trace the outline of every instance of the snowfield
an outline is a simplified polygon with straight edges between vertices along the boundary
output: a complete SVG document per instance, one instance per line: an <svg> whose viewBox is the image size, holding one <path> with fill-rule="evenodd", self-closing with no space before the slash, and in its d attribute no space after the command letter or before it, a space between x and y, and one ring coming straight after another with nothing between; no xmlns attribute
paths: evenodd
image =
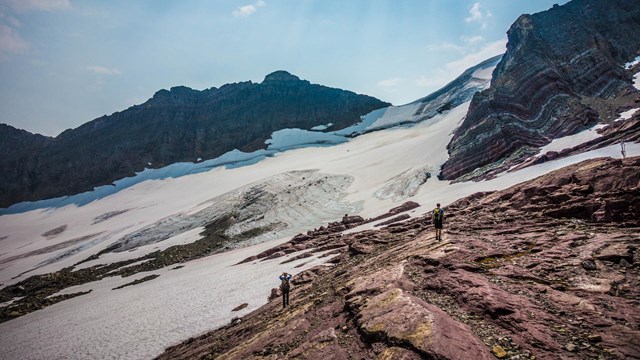
<svg viewBox="0 0 640 360"><path fill-rule="evenodd" d="M271 260L233 266L241 260L287 240L293 235L339 219L346 213L373 217L410 199L423 205L409 214L416 216L428 211L438 202L446 204L475 192L502 189L567 165L602 156L620 157L620 147L616 145L506 173L487 181L451 184L436 177L439 168L447 159L446 146L467 112L469 101L411 126L388 128L393 125L416 121L417 103L374 111L352 129L327 133L294 129L281 132L274 137L269 149L295 148L309 142L305 138L310 132L321 147L304 147L282 152L227 155L227 160L246 162L240 167L213 167L218 159L192 164L173 164L171 169L146 170L138 175L149 177L113 189L107 194L84 193L81 201L60 199L43 208L34 204L19 204L19 212L0 215L0 282L4 286L16 283L32 275L53 272L72 265L123 239L131 240L123 251L108 253L82 267L135 258L170 246L196 241L205 224L223 211L237 210L243 219L228 231L237 234L255 225L280 224L267 233L240 248L185 263L183 268L173 270L174 266L150 272L161 276L150 281L116 290L111 289L151 274L142 272L128 278L114 277L68 289L64 293L92 290L86 294L0 324L0 358L59 358L72 359L105 358L145 359L161 354L166 347L220 326L264 304L271 289L278 286L277 276L283 271L296 273L326 261L316 256L281 265L282 261L298 253ZM599 136L592 130L554 141L545 150L568 148ZM628 143L627 156L640 155L640 144ZM474 80L490 77L490 69L473 71ZM236 314L230 310L245 301L249 306ZM364 134L354 138L345 137L354 132ZM366 129L383 129L366 134Z"/></svg>

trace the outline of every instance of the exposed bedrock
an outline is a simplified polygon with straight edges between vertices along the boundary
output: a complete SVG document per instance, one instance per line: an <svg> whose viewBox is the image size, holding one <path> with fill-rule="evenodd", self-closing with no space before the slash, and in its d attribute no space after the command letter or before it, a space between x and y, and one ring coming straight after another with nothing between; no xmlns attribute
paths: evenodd
<svg viewBox="0 0 640 360"><path fill-rule="evenodd" d="M158 359L450 359L638 359L640 352L640 315L638 311L640 262L638 247L638 222L640 157L621 160L595 159L576 164L501 191L475 194L448 205L443 241L435 241L430 215L409 219L380 229L357 232L299 234L288 242L259 254L255 260L280 252L284 255L274 261L332 249L329 262L298 273L292 279L290 308L282 309L277 288L273 290L267 304L221 328L169 348ZM574 209L590 209L593 203L601 203L603 217L592 217Z"/></svg>
<svg viewBox="0 0 640 360"><path fill-rule="evenodd" d="M635 57L640 49L640 37L628 35L640 33L640 6L633 0L598 1L594 0L575 0L563 6L555 6L547 11L531 15L521 15L508 32L507 51L495 69L490 88L476 94L472 100L466 119L456 131L448 147L450 158L442 167L440 177L451 180L505 158L526 147L541 147L555 138L573 134L598 122L602 116L593 103L638 91L632 85L632 74L621 65ZM522 158L529 155L522 152Z"/></svg>

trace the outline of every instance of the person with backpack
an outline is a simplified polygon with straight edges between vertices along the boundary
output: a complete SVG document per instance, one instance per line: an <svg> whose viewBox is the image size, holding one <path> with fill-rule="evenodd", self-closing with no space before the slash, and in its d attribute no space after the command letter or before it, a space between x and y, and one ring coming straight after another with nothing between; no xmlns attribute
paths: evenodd
<svg viewBox="0 0 640 360"><path fill-rule="evenodd" d="M280 288L283 298L283 309L287 306L289 305L289 296L290 284L289 282L292 276L292 275L285 272L284 272L278 277L281 281Z"/></svg>
<svg viewBox="0 0 640 360"><path fill-rule="evenodd" d="M444 217L444 211L440 206L440 202L439 204L438 202L436 207L433 211L433 222L435 227L436 233L436 240L440 241L441 240L442 240L441 236L442 232Z"/></svg>

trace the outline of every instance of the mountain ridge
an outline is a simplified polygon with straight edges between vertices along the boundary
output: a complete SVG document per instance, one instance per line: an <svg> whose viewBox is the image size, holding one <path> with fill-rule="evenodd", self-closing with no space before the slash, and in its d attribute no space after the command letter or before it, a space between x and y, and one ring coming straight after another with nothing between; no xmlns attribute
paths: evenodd
<svg viewBox="0 0 640 360"><path fill-rule="evenodd" d="M640 38L627 35L640 32L640 7L632 0L599 1L591 0L576 0L540 13L520 16L509 29L507 51L496 67L490 88L474 95L466 118L454 135L448 147L450 158L442 167L440 177L447 180L459 179L466 174L476 177L501 165L505 170L532 155L538 147L545 145L555 138L573 134L601 122L608 121L622 108L615 98L628 97L625 107L639 99L638 91L633 87L632 76L622 65L640 52Z"/></svg>
<svg viewBox="0 0 640 360"><path fill-rule="evenodd" d="M0 162L0 168L4 168L9 175L0 180L0 208L22 201L36 200L80 193L131 175L148 167L161 167L175 162L214 158L234 149L249 152L267 147L264 143L274 131L286 128L309 128L322 124L333 123L333 129L340 129L359 122L361 116L373 110L391 105L371 97L344 90L313 84L285 71L279 70L266 76L262 83L244 82L229 84L200 91L181 86L160 90L144 103L91 121L63 132L55 138L48 138L26 132L17 132L7 125L0 128L0 137L12 139L7 143L20 145L22 149L18 155Z"/></svg>

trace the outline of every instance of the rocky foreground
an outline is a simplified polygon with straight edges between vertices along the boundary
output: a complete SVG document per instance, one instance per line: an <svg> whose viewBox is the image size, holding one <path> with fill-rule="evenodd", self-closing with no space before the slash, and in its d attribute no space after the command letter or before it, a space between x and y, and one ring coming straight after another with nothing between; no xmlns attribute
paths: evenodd
<svg viewBox="0 0 640 360"><path fill-rule="evenodd" d="M331 230L348 224L337 224L294 237L290 242L246 260L255 261L282 256L287 253L326 251L334 255L327 264L304 271L292 278L291 307L283 310L276 288L268 304L226 326L168 349L159 359L219 358L224 359L375 359L607 359L640 358L640 290L638 286L640 259L637 248L640 243L640 157L621 160L595 159L562 169L503 191L476 194L448 206L444 241L435 241L429 215L404 221L402 216L382 229L346 234Z"/></svg>

